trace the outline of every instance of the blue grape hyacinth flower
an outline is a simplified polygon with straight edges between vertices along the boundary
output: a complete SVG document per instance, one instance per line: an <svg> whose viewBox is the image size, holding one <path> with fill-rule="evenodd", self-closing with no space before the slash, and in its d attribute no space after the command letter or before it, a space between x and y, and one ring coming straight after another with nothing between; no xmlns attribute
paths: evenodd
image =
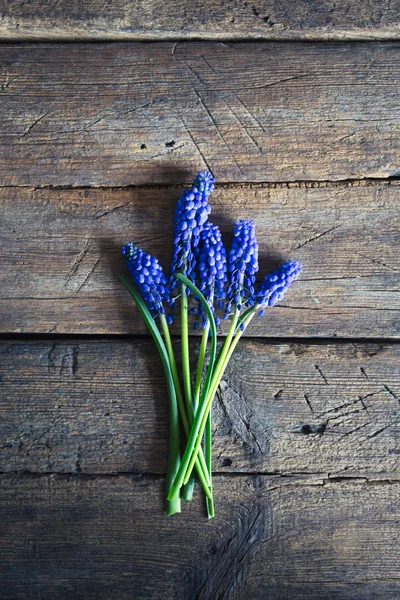
<svg viewBox="0 0 400 600"><path fill-rule="evenodd" d="M169 278L165 274L157 259L131 243L125 245L122 250L134 284L124 275L119 276L136 305L156 344L165 373L169 394L170 437L167 476L167 495L166 514L171 515L181 511L181 500L191 500L195 481L193 470L195 468L207 500L207 513L210 518L214 517L211 450L213 428L211 418L212 403L230 359L244 332L255 317L263 315L265 310L283 299L291 283L300 276L302 268L299 262L287 261L271 274L267 275L255 291L255 281L258 270L258 246L255 234L255 226L253 220L240 220L235 223L231 248L226 252L219 228L208 220L211 210L209 198L214 186L214 177L207 170L198 173L191 188L184 191L177 202L174 221L173 255ZM176 360L169 327L173 318L165 314L167 307L173 307L180 302L181 360ZM203 326L195 374L191 369L189 334L189 313L197 314L196 328ZM218 324L217 307L222 310L225 304L224 318L233 317L217 356ZM186 444L182 454L181 425L185 434Z"/></svg>
<svg viewBox="0 0 400 600"><path fill-rule="evenodd" d="M262 316L265 308L273 306L283 298L292 281L298 278L302 270L301 264L297 261L287 261L271 274L266 276L260 286L256 294L257 303L259 310L258 315Z"/></svg>
<svg viewBox="0 0 400 600"><path fill-rule="evenodd" d="M255 235L255 226L253 220L241 220L235 223L234 230L234 237L228 259L229 285L227 292L228 301L225 312L224 319L228 318L233 304L239 312L245 306L249 307L255 304L254 288L255 276L258 270L258 246Z"/></svg>
<svg viewBox="0 0 400 600"><path fill-rule="evenodd" d="M195 250L199 243L201 231L208 218L211 208L208 202L208 198L214 187L214 178L211 173L205 171L198 173L191 188L183 192L177 203L175 212L174 225L174 247L173 258L171 264L170 285L171 289L175 288L177 284L176 273L181 273L194 282L194 270L196 262L195 255Z"/></svg>
<svg viewBox="0 0 400 600"><path fill-rule="evenodd" d="M208 221L205 224L200 234L200 238L197 255L198 257L198 286L208 303L214 313L214 300L218 300L220 308L222 307L222 300L225 296L225 285L227 281L227 266L226 251L224 246L219 228L215 225ZM202 319L203 329L207 323L201 303L199 305L199 315ZM219 318L216 316L216 324L219 325Z"/></svg>
<svg viewBox="0 0 400 600"><path fill-rule="evenodd" d="M165 314L164 303L171 306L172 304L169 288L163 270L156 257L150 255L130 242L122 248L122 253L126 260L127 265L132 277L133 281L140 291L149 308L151 314L154 318L159 314Z"/></svg>

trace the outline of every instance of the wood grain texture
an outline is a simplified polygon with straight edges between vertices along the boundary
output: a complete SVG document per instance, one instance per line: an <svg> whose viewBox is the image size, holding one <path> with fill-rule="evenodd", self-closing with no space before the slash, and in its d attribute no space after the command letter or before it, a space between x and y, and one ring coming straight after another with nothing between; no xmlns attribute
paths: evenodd
<svg viewBox="0 0 400 600"><path fill-rule="evenodd" d="M277 472L284 476L296 473L323 473L399 478L399 410L400 388L398 369L400 347L396 345L358 344L324 345L293 344L271 345L261 341L242 342L227 370L214 403L213 416L213 469L217 472ZM131 472L164 473L166 464L168 429L167 395L161 365L151 340L137 339L131 342L21 343L2 343L1 348L0 371L2 378L0 471L65 472L100 473Z"/></svg>
<svg viewBox="0 0 400 600"><path fill-rule="evenodd" d="M174 184L192 181L193 172L209 166L219 182L321 180L335 180L370 177L385 178L399 174L399 143L400 67L398 43L357 44L245 43L176 43L130 44L2 45L0 51L3 79L0 143L3 150L0 162L0 183L6 185L87 185Z"/></svg>
<svg viewBox="0 0 400 600"><path fill-rule="evenodd" d="M400 40L400 0L361 2L321 0L285 2L274 0L163 3L85 0L78 2L9 0L0 10L1 41L147 40L160 43L0 45L0 333L53 333L47 339L3 340L0 349L0 600L60 599L65 600L288 600L396 600L400 597L398 527L400 512L399 430L400 416L399 346L388 341L399 338L398 302L399 242L399 43L330 43L326 40ZM304 272L283 303L254 324L239 346L218 391L213 410L213 466L217 518L208 523L197 485L194 503L184 503L182 515L168 519L162 514L168 431L167 394L159 360L150 338L59 338L56 334L142 334L146 332L116 275L124 270L119 247L131 239L169 264L173 206L183 187L204 167L217 177L213 217L229 243L233 220L246 217L255 219L260 242L262 275L288 258L302 260ZM311 343L310 336L354 338L355 342ZM297 343L273 343L273 338L297 336ZM198 339L192 338L191 357L195 358Z"/></svg>
<svg viewBox="0 0 400 600"><path fill-rule="evenodd" d="M166 4L160 0L143 1L116 0L106 3L97 0L67 1L36 0L28 5L21 0L9 0L0 11L0 34L3 39L34 40L117 40L214 39L324 39L375 39L398 38L400 34L399 14L400 6L398 0L372 1L368 2L345 0L322 0L300 1L256 0L252 2L213 0L180 1Z"/></svg>
<svg viewBox="0 0 400 600"><path fill-rule="evenodd" d="M399 243L398 210L400 195L400 185L365 182L351 185L338 184L314 187L298 186L256 186L218 187L212 195L212 219L221 226L226 244L230 244L233 221L239 218L251 218L255 220L260 249L260 278L288 258L301 260L305 268L301 278L292 286L283 302L269 311L263 319L258 318L249 329L249 334L259 336L333 336L395 338L399 336ZM145 328L131 300L116 276L126 269L120 253L121 245L131 240L149 252L158 256L165 267L169 264L172 246L172 213L182 188L146 189L40 190L5 188L0 190L0 257L2 268L0 275L0 328L2 332L112 333L145 333Z"/></svg>
<svg viewBox="0 0 400 600"><path fill-rule="evenodd" d="M400 593L398 574L399 555L398 530L400 486L347 482L311 481L307 486L260 476L239 478L218 477L215 481L217 518L207 523L200 502L186 503L182 514L167 519L162 513L163 482L124 476L105 478L3 476L0 499L2 513L0 587L2 600L20 600L61 597L66 600L132 600L170 600L215 600L221 598L232 600L280 600L291 598L298 600L397 600Z"/></svg>

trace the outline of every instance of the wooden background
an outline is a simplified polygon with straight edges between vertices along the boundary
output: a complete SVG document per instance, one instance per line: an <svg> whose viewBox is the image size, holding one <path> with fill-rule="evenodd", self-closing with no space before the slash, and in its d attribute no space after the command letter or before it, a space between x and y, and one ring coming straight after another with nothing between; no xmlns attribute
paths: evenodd
<svg viewBox="0 0 400 600"><path fill-rule="evenodd" d="M400 8L399 0L280 2L274 0L173 2L9 0L0 10L0 336L0 600L62 599L161 600L399 600L399 471L400 380L399 376ZM249 328L219 388L213 411L214 470L217 517L208 523L199 492L176 518L162 515L168 427L166 390L156 352L116 275L124 269L119 247L131 239L167 264L171 255L172 213L177 198L199 169L210 168L218 182L212 198L213 216L229 244L234 219L254 218L260 244L261 274L288 258L301 260L305 271L282 303Z"/></svg>

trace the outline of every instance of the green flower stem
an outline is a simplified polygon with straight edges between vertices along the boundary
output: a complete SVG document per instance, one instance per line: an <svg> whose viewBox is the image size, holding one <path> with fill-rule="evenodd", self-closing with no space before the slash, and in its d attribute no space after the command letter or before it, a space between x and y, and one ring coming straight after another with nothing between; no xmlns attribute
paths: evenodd
<svg viewBox="0 0 400 600"><path fill-rule="evenodd" d="M176 392L171 370L171 367L167 351L159 330L154 321L146 305L133 284L124 275L120 275L120 279L125 286L136 305L152 336L158 350L164 371L168 388L169 398L169 443L168 462L166 478L167 497L166 506L166 514L169 516L181 512L181 504L179 492L171 495L170 491L179 469L180 461L180 446L179 417Z"/></svg>
<svg viewBox="0 0 400 600"><path fill-rule="evenodd" d="M194 395L194 407L196 412L200 397L201 380L207 346L210 326L208 321L203 331L200 348L196 373ZM211 412L210 410L207 420L204 436L204 454L206 462L209 478L211 490L212 490L212 470L211 466L212 454L211 418ZM206 498L207 513L209 520L215 516L213 498Z"/></svg>
<svg viewBox="0 0 400 600"><path fill-rule="evenodd" d="M201 380L203 369L206 351L208 340L210 326L208 321L203 331L200 348L197 367L195 380L194 399L194 404L197 410L198 403L200 398Z"/></svg>
<svg viewBox="0 0 400 600"><path fill-rule="evenodd" d="M215 391L212 392L214 381L220 379L222 376L221 370L223 366L225 357L228 351L235 333L237 324L239 319L239 311L235 311L229 331L222 348L209 385L207 392L200 405L196 413L183 457L182 458L180 467L170 491L169 497L173 497L185 481L188 480L192 471L194 462L201 445L201 441L211 404ZM238 331L241 335L241 330Z"/></svg>
<svg viewBox="0 0 400 600"><path fill-rule="evenodd" d="M179 491L182 485L188 463L190 459L191 453L194 446L199 428L199 420L198 415L202 414L204 401L208 393L213 374L216 354L217 336L215 320L210 308L205 298L198 288L188 279L181 273L176 276L192 291L202 304L206 315L210 325L211 339L210 353L208 365L200 397L200 406L196 413L196 417L190 432L188 439L186 451L186 463L182 469L179 469L169 493L169 498L173 498Z"/></svg>
<svg viewBox="0 0 400 600"><path fill-rule="evenodd" d="M241 329L236 330L236 325L239 315L238 311L232 322L231 327L219 358L216 370L212 379L209 392L202 407L202 415L199 410L192 427L192 431L197 431L196 438L193 445L193 449L190 452L191 455L183 482L189 479L194 466L197 454L199 450L208 415L211 408L213 398L219 385L227 365L240 338L243 332ZM189 441L183 456L177 478L187 461L186 454L189 446ZM245 328L254 316L255 309L242 322Z"/></svg>
<svg viewBox="0 0 400 600"><path fill-rule="evenodd" d="M186 286L181 282L181 337L182 359L182 365L184 389L187 413L190 425L193 420L194 411L193 410L191 381L190 376L190 365L189 344L188 321L188 297L186 291Z"/></svg>
<svg viewBox="0 0 400 600"><path fill-rule="evenodd" d="M214 396L222 378L224 372L227 366L235 348L240 338L251 320L256 313L255 309L250 313L246 317L242 322L244 326L244 330L236 329L234 337L229 347L224 354L223 361L219 373L213 380L210 387L210 395Z"/></svg>
<svg viewBox="0 0 400 600"><path fill-rule="evenodd" d="M190 433L190 427L187 416L183 397L181 389L177 367L169 330L165 315L160 315L160 321L164 338L164 340L168 355L173 379L175 387L177 402L179 411L186 437L188 438ZM197 473L207 498L211 498L212 497L210 489L211 485L211 482L209 478L207 466L203 453L199 452L196 467Z"/></svg>
<svg viewBox="0 0 400 600"><path fill-rule="evenodd" d="M192 389L190 373L189 335L188 330L188 298L185 285L181 282L181 338L182 360L182 366L184 389L187 413L190 425L193 421L195 408L192 396ZM182 491L182 498L188 501L192 501L195 482L193 474Z"/></svg>
<svg viewBox="0 0 400 600"><path fill-rule="evenodd" d="M236 310L234 315L227 335L224 343L220 352L217 363L215 367L212 379L210 385L211 390L213 380L217 378L220 371L223 366L225 356L228 350L236 331L240 315L240 311Z"/></svg>
<svg viewBox="0 0 400 600"><path fill-rule="evenodd" d="M212 495L212 430L211 415L211 411L209 411L206 423L206 426L204 434L204 438L205 458L208 470L208 472L211 484L210 486ZM208 517L209 519L214 518L215 514L214 509L214 505L213 494L211 498L206 497L206 504Z"/></svg>
<svg viewBox="0 0 400 600"><path fill-rule="evenodd" d="M180 464L180 447L179 424L179 415L177 407L176 396L174 388L174 385L168 384L170 401L169 404L169 418L170 428L168 455L168 462L166 480L167 495L173 483ZM167 498L165 511L167 516L182 512L181 511L181 501L178 493L173 499Z"/></svg>

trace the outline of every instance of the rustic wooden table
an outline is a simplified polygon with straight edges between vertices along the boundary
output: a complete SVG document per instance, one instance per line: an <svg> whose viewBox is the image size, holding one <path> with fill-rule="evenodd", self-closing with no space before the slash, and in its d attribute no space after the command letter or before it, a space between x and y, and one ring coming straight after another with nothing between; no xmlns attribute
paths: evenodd
<svg viewBox="0 0 400 600"><path fill-rule="evenodd" d="M169 600L396 600L400 599L399 563L399 341L400 59L400 6L398 1L254 1L143 2L84 0L80 2L10 0L0 13L0 85L1 384L0 599ZM288 257L302 260L304 273L283 302L249 330L223 380L213 410L216 519L207 522L199 492L179 517L162 515L168 427L166 390L155 350L116 275L124 269L119 247L131 239L167 264L171 253L172 213L177 197L199 169L211 169L217 180L212 214L228 239L235 217L256 220L263 273Z"/></svg>

